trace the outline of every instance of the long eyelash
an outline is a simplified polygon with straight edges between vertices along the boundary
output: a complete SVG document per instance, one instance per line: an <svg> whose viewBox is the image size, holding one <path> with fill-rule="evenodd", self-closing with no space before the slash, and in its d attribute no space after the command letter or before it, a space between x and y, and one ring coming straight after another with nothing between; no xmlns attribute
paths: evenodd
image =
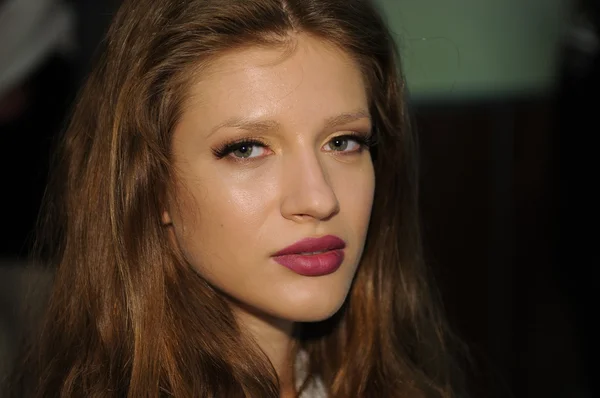
<svg viewBox="0 0 600 398"><path fill-rule="evenodd" d="M375 141L372 133L367 133L351 132L346 134L339 136L334 137L333 139L339 139L343 138L348 139L352 139L356 141L364 148L369 149L375 145Z"/></svg>
<svg viewBox="0 0 600 398"><path fill-rule="evenodd" d="M268 145L261 140L257 138L244 138L226 142L212 149L213 154L217 159L221 159L225 157L239 148L243 146L258 146L265 147Z"/></svg>
<svg viewBox="0 0 600 398"><path fill-rule="evenodd" d="M245 138L228 141L212 149L213 155L218 159L222 159L242 146L258 146L267 147L266 143L260 139L256 138ZM332 138L335 139L342 139L340 138L352 139L358 142L362 147L369 148L373 147L376 144L372 133L367 134L356 132L351 132L349 133Z"/></svg>

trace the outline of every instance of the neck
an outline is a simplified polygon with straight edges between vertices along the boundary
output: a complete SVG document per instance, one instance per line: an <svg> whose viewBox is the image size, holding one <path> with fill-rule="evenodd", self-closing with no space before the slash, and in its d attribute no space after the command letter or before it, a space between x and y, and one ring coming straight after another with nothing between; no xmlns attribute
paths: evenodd
<svg viewBox="0 0 600 398"><path fill-rule="evenodd" d="M296 390L294 380L294 366L295 362L294 347L294 341L292 335L294 323L254 312L254 311L238 307L235 312L239 322L248 330L261 349L267 356L275 370L279 379L281 394L281 398L296 397Z"/></svg>

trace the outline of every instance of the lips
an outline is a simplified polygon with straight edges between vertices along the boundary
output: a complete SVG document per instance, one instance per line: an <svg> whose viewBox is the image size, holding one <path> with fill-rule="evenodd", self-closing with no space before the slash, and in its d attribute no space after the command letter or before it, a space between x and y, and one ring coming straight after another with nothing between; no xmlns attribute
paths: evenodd
<svg viewBox="0 0 600 398"><path fill-rule="evenodd" d="M274 257L293 254L311 254L320 253L333 250L343 250L346 246L345 242L339 237L332 235L328 235L318 238L307 238L297 242L285 248L274 254Z"/></svg>
<svg viewBox="0 0 600 398"><path fill-rule="evenodd" d="M329 274L335 272L341 265L344 259L344 251L346 244L343 240L336 236L330 235L317 238L307 238L297 242L279 251L273 255L273 259L281 265L300 275L307 276L320 276Z"/></svg>

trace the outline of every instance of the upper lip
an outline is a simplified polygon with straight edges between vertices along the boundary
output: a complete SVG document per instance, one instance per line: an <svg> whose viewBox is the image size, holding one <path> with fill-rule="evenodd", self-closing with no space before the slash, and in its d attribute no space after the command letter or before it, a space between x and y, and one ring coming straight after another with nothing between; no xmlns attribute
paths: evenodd
<svg viewBox="0 0 600 398"><path fill-rule="evenodd" d="M295 254L308 253L321 252L344 249L347 244L340 238L333 235L328 235L316 238L305 238L277 252L272 256L279 256Z"/></svg>

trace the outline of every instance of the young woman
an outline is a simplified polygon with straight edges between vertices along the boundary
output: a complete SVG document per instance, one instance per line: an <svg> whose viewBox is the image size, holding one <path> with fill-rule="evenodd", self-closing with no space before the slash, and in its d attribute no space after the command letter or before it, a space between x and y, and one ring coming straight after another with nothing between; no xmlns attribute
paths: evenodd
<svg viewBox="0 0 600 398"><path fill-rule="evenodd" d="M19 397L62 397L455 397L454 366L447 329L437 307L421 261L416 192L415 143L409 128L395 43L371 2L366 0L125 0L109 31L104 52L81 95L59 153L53 191L45 211L43 255L56 267L54 287L41 331L27 358Z"/></svg>

